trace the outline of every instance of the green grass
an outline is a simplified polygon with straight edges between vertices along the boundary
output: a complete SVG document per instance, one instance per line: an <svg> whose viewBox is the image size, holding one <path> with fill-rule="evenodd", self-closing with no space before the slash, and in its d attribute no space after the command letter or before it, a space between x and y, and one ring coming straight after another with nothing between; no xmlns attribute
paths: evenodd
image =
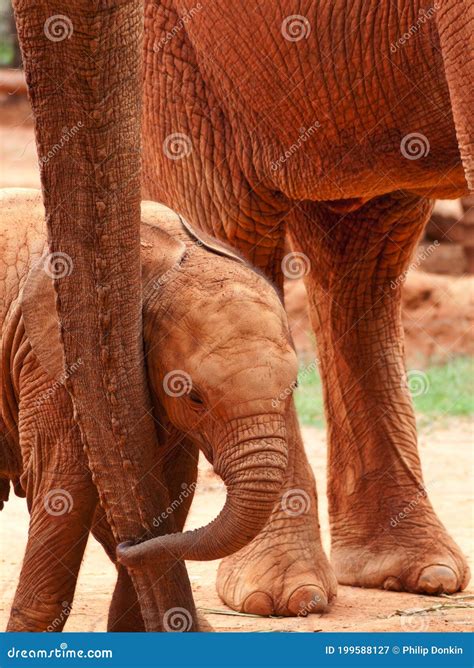
<svg viewBox="0 0 474 668"><path fill-rule="evenodd" d="M13 60L14 56L14 51L13 47L9 44L2 42L0 45L0 66L4 67L5 66L10 66Z"/></svg>
<svg viewBox="0 0 474 668"><path fill-rule="evenodd" d="M321 427L325 425L322 386L318 367L313 363L301 366L298 378L298 387L294 393L297 410L300 420L303 424Z"/></svg>
<svg viewBox="0 0 474 668"><path fill-rule="evenodd" d="M434 365L424 370L408 368L408 377L416 413L420 416L425 416L430 418L446 416L465 416L474 415L474 358L468 357L460 357L444 365ZM311 364L302 366L299 374L298 387L295 391L295 400L300 419L303 424L320 427L324 426L324 417L322 389L318 368Z"/></svg>
<svg viewBox="0 0 474 668"><path fill-rule="evenodd" d="M425 371L428 384L426 392L414 397L413 399L416 412L431 417L436 417L444 415L453 416L468 416L474 414L474 358L468 357L460 357L445 365L433 366Z"/></svg>

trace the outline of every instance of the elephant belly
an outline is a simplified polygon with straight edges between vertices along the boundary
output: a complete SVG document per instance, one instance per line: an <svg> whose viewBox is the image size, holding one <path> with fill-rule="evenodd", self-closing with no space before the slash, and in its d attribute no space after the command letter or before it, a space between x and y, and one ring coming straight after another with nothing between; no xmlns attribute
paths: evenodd
<svg viewBox="0 0 474 668"><path fill-rule="evenodd" d="M450 99L446 82L425 66L441 56L427 39L424 52L412 52L407 74L377 50L368 57L364 36L355 28L347 32L347 18L357 11L351 6L333 16L331 3L313 3L313 29L307 21L293 27L303 31L297 43L284 37L285 13L276 7L271 26L250 12L241 14L238 4L217 0L169 39L180 18L173 0L146 3L145 35L144 172L147 194L181 211L197 225L238 247L251 261L262 266L251 250L256 240L273 236L287 213L303 200L324 202L365 201L402 189L424 196L457 197L467 192L453 122L449 113ZM381 21L380 31L397 27L383 25L383 11L376 12L377 2L359 2L361 12ZM426 102L435 90L440 105L436 113L427 113ZM191 0L179 2L179 12L193 15ZM317 32L314 25L337 20L331 30ZM419 78L416 87L407 82L413 69ZM390 45L391 33L386 34L386 44ZM331 55L323 59L321 49Z"/></svg>

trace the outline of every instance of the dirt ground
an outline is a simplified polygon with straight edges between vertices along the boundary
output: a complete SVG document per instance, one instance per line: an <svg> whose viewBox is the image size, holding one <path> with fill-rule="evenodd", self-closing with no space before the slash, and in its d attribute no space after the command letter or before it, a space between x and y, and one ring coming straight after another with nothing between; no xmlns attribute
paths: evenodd
<svg viewBox="0 0 474 668"><path fill-rule="evenodd" d="M265 618L237 615L220 601L214 586L218 562L187 562L197 605L216 631L276 631L280 632L353 631L474 631L472 610L466 607L441 609L422 614L400 616L395 612L452 604L450 600L443 598L340 586L338 596L329 613L301 618ZM473 568L474 547L472 539L472 485L469 480L472 469L472 428L468 420L451 419L425 426L420 435L420 449L428 492L439 516L468 557ZM67 631L105 631L108 607L115 582L115 570L98 543L90 537L80 575L73 610L66 626ZM20 568L27 536L28 516L24 500L13 497L0 514L1 551L0 556L0 629L5 627ZM201 526L211 520L223 506L225 495L223 484L206 462L202 461L196 494L188 524L189 529ZM317 479L322 532L326 549L330 549L325 488L326 437L324 431L313 428L304 428L303 433L307 451ZM474 596L459 603L467 606L474 600ZM468 591L455 596L474 594L471 586Z"/></svg>
<svg viewBox="0 0 474 668"><path fill-rule="evenodd" d="M458 631L472 630L472 611L466 607L438 609L423 615L396 615L397 611L451 604L446 599L341 586L335 603L328 614L292 619L272 619L238 615L226 608L218 598L214 585L218 562L198 563L189 562L188 567L197 604L217 631ZM432 501L442 520L472 562L474 548L472 540L472 485L470 479L472 468L472 425L469 421L450 419L423 427L420 437L420 447L425 476ZM472 283L454 283L447 277L425 279L407 293L407 302L413 306L405 319L412 323L414 345L421 347L446 345L453 353L451 337L454 327L457 341L469 346L467 332L472 323ZM0 143L2 158L0 165L0 187L40 187L33 131L27 102L0 104ZM105 631L107 611L115 579L115 570L97 543L91 538L88 545L78 584L74 607L66 628L70 631ZM28 517L24 500L14 497L0 514L0 629L5 627L20 568L27 535ZM224 486L206 464L202 462L199 483L189 522L189 528L200 526L215 516L224 502ZM308 454L318 481L321 523L327 550L329 542L325 489L326 436L323 431L306 427L303 431ZM312 346L308 333L303 285L294 283L291 289L301 295L295 299L294 322L301 340L298 344L304 351L305 340ZM464 599L459 605L467 605L472 600ZM456 303L454 315L449 303Z"/></svg>

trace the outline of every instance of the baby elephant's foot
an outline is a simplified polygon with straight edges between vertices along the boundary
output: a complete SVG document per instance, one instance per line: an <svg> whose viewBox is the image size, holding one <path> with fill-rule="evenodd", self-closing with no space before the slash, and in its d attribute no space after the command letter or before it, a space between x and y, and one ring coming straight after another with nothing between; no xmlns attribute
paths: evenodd
<svg viewBox="0 0 474 668"><path fill-rule="evenodd" d="M356 528L352 525L352 538L346 525L343 530L332 527L333 544L331 558L339 583L348 585L427 594L453 593L466 588L470 578L470 571L464 556L459 548L449 535L429 505L412 511L403 518L395 516L373 533L374 537L363 542L358 540Z"/></svg>
<svg viewBox="0 0 474 668"><path fill-rule="evenodd" d="M263 615L305 616L312 613L320 613L326 610L330 601L336 594L337 582L332 569L324 552L316 529L299 527L296 534L294 528L290 534L288 525L282 526L280 531L272 525L271 530L264 530L250 545L222 561L219 568L217 580L217 590L222 600L230 607L238 611Z"/></svg>

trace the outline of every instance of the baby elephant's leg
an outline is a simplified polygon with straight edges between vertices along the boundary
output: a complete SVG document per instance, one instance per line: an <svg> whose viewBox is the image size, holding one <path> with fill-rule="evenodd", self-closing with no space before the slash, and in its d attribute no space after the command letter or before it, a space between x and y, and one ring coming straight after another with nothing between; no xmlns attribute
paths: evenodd
<svg viewBox="0 0 474 668"><path fill-rule="evenodd" d="M173 514L177 529L182 532L193 496L197 474L197 467L199 452L197 447L186 439L166 453L163 465L165 479L169 488L170 509L160 510L154 520L156 524L168 515ZM133 583L126 569L122 565L117 565L117 580L109 612L107 630L111 632L141 632L145 631L143 619ZM116 563L115 549L116 543L109 525L102 509L98 507L92 530L94 537L101 543L111 560ZM200 629L205 628L200 619Z"/></svg>
<svg viewBox="0 0 474 668"><path fill-rule="evenodd" d="M20 438L24 439L26 448L31 447L30 463L27 467L24 477L30 514L29 536L22 568L8 624L8 631L61 631L70 613L78 574L97 501L97 495L83 455L79 430L67 416L72 411L63 388L57 388L55 401L49 400L36 411L32 411L27 415L20 410Z"/></svg>
<svg viewBox="0 0 474 668"><path fill-rule="evenodd" d="M12 484L16 493L24 497L19 482L19 477L21 473L21 455L20 450L17 444L16 434L9 434L7 427L1 415L0 416L0 510L4 508L4 503L8 501L10 492L10 484Z"/></svg>
<svg viewBox="0 0 474 668"><path fill-rule="evenodd" d="M107 632L144 632L145 628L134 586L126 568L116 563L116 541L102 508L98 505L92 528L92 533L96 539L103 547L109 557L117 566L117 579L109 611L107 626Z"/></svg>
<svg viewBox="0 0 474 668"><path fill-rule="evenodd" d="M176 439L176 445L167 452L163 466L164 475L169 493L170 507L164 510L164 518L169 515L173 516L177 531L183 531L193 498L196 487L198 469L199 449L189 438L178 435ZM160 522L160 516L155 519L155 524Z"/></svg>

